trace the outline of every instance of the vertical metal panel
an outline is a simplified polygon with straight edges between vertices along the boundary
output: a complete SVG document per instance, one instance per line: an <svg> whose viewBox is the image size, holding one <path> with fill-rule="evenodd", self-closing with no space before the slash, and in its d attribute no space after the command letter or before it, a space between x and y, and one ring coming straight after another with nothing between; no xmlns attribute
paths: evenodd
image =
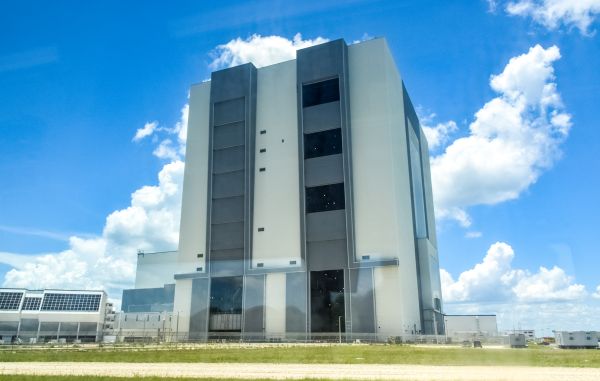
<svg viewBox="0 0 600 381"><path fill-rule="evenodd" d="M363 268L359 269L352 269L349 271L350 275L350 288L349 292L351 300L352 333L375 333L374 289L373 276L372 268Z"/></svg>
<svg viewBox="0 0 600 381"><path fill-rule="evenodd" d="M209 278L197 278L192 280L192 295L190 311L190 317L189 338L193 340L201 340L206 339L208 323L209 301Z"/></svg>
<svg viewBox="0 0 600 381"><path fill-rule="evenodd" d="M306 292L307 288L307 282L306 273L302 272L286 273L286 332L291 334L291 337L296 338L300 338L299 334L305 334L307 331L307 296Z"/></svg>
<svg viewBox="0 0 600 381"><path fill-rule="evenodd" d="M259 275L255 276L245 276L244 295L244 324L243 328L244 332L244 337L250 339L260 339L264 338L264 305L265 275Z"/></svg>

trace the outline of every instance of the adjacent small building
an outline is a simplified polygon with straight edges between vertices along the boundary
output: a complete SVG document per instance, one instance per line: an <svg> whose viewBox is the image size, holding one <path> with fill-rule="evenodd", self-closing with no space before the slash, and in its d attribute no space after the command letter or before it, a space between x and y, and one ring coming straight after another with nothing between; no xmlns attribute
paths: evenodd
<svg viewBox="0 0 600 381"><path fill-rule="evenodd" d="M444 315L445 324L447 337L453 340L466 340L498 337L497 320L496 315L489 314L487 315Z"/></svg>
<svg viewBox="0 0 600 381"><path fill-rule="evenodd" d="M598 348L599 344L599 336L598 332L594 331L555 331L556 343L560 348L577 349L587 349L587 348L591 349Z"/></svg>
<svg viewBox="0 0 600 381"><path fill-rule="evenodd" d="M55 290L51 289L39 290L15 289L1 288L0 293L0 338L4 344L17 342L30 343L55 341L60 342L93 342L101 340L103 329L112 329L114 314L112 303L108 303L106 292L99 291Z"/></svg>

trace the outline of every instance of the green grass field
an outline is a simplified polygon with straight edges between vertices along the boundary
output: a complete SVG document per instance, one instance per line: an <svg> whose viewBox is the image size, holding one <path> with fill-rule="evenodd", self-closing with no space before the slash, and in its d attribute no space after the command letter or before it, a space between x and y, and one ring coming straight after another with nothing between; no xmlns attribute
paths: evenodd
<svg viewBox="0 0 600 381"><path fill-rule="evenodd" d="M479 349L475 348L380 345L331 345L325 346L311 345L265 346L216 345L195 347L185 349L136 347L122 348L88 348L8 349L0 350L0 362L46 361L51 362L69 361L82 362L199 362L298 363L378 364L466 365L508 365L586 367L600 367L600 350L563 350L547 347L535 346L525 349Z"/></svg>

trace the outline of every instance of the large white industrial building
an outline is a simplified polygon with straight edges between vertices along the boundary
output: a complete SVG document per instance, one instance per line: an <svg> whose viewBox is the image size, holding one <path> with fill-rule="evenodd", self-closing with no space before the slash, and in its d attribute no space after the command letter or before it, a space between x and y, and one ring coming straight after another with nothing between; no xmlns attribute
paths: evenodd
<svg viewBox="0 0 600 381"><path fill-rule="evenodd" d="M107 302L105 291L43 290L11 289L3 288L0 291L0 338L4 344L17 342L30 343L55 341L60 342L94 342L100 340L105 329L111 329L114 316L111 303Z"/></svg>
<svg viewBox="0 0 600 381"><path fill-rule="evenodd" d="M191 339L231 336L259 339L284 338L312 338L343 335L345 339L443 333L442 305L427 142L385 39L380 38L348 46L342 39L297 51L297 59L257 69L250 63L212 73L211 80L191 87L179 251L139 255L136 288L123 293L124 312L171 311L178 316L179 331Z"/></svg>

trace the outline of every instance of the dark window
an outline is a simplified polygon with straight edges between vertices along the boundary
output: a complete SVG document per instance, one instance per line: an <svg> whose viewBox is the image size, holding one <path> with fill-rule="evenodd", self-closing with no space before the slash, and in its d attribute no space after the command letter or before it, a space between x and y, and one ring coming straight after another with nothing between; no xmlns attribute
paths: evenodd
<svg viewBox="0 0 600 381"><path fill-rule="evenodd" d="M339 79L337 78L310 84L303 85L303 107L308 107L321 104L337 101L340 99L339 86Z"/></svg>
<svg viewBox="0 0 600 381"><path fill-rule="evenodd" d="M266 169L265 168L261 168L260 167L259 172L265 172Z"/></svg>
<svg viewBox="0 0 600 381"><path fill-rule="evenodd" d="M259 232L263 232L265 230L264 227L259 227L258 230Z"/></svg>
<svg viewBox="0 0 600 381"><path fill-rule="evenodd" d="M260 134L266 134L266 130L262 130L261 129Z"/></svg>
<svg viewBox="0 0 600 381"><path fill-rule="evenodd" d="M341 329L345 333L344 284L343 270L329 270L325 271L314 271L310 273L311 301L311 332L337 332Z"/></svg>
<svg viewBox="0 0 600 381"><path fill-rule="evenodd" d="M344 184L342 183L320 186L306 188L306 213L310 213L326 211L344 209L345 207Z"/></svg>
<svg viewBox="0 0 600 381"><path fill-rule="evenodd" d="M304 158L306 159L323 156L338 154L342 152L342 148L341 129L338 128L304 135Z"/></svg>
<svg viewBox="0 0 600 381"><path fill-rule="evenodd" d="M211 279L210 298L210 310L211 314L242 314L242 289L243 279L240 275L239 277L220 277Z"/></svg>
<svg viewBox="0 0 600 381"><path fill-rule="evenodd" d="M264 149L260 149L260 153L265 153L266 151L266 149L262 148Z"/></svg>

